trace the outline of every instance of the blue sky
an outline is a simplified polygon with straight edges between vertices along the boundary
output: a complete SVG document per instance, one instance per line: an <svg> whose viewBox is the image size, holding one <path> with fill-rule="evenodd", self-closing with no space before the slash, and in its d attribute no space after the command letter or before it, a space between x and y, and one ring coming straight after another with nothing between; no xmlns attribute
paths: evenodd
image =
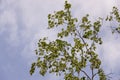
<svg viewBox="0 0 120 80"><path fill-rule="evenodd" d="M49 13L53 13L55 11L63 9L64 1L65 0L52 0L54 1L46 0L0 0L0 79L3 80L62 80L57 77L48 74L44 77L40 76L37 71L33 76L29 76L29 71L31 63L35 60L35 56L34 51L37 46L37 41L41 38L45 36L47 36L52 40L56 38L55 36L56 32L57 31L51 30L47 30L47 16ZM113 76L119 77L120 75L120 60L119 62L120 56L120 36L116 34L114 36L110 33L110 29L106 28L101 29L104 31L101 35L104 37L104 44L97 50L101 53L100 58L101 58L103 62L103 66L108 73L111 71L115 73L115 75ZM118 0L88 0L69 0L72 4L72 8L73 14L74 16L79 18L84 15L88 13L91 15L91 19L93 20L100 16L103 17L107 15L111 10L113 6L118 6L119 10L120 8L120 1ZM109 22L104 25L109 26Z"/></svg>

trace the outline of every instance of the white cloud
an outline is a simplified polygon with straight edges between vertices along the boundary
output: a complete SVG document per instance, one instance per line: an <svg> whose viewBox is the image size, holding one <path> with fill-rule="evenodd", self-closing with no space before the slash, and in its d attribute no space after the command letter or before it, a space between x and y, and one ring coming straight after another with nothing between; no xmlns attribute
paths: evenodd
<svg viewBox="0 0 120 80"><path fill-rule="evenodd" d="M36 44L39 38L46 36L49 36L52 41L55 37L56 33L57 30L46 30L47 26L47 16L49 13L53 13L54 11L63 9L64 1L65 0L56 0L52 1L48 0L16 0L18 1L12 0L2 0L3 2L1 7L0 5L0 34L4 33L5 30L7 30L9 34L9 36L7 39L9 43L11 43L20 44L20 43L19 39L22 38L21 40L26 41L30 41L24 47L24 49L21 54L23 56L25 56L25 58L32 59L33 61L34 53L33 55L35 47L36 49ZM74 0L75 1L71 0L70 1L72 4L72 9L74 16L79 17L84 15L88 13L92 16L92 19L100 16L102 17L108 14L111 10L113 6L120 5L117 1L113 0ZM119 45L119 41L114 40L113 41L111 37L109 41L107 41L111 36L113 36L108 33L107 34L105 37L107 40L106 40L103 46L104 52L104 57L105 63L108 63L108 67L114 69L118 66L120 55L119 52L120 47ZM18 25L19 21L17 17L21 17L22 23L24 23L24 26L22 26ZM16 8L18 10L19 8L21 15L16 15L20 12L16 12ZM107 35L109 37L106 37ZM7 26L5 25L8 24ZM19 30L19 35L18 33ZM21 29L22 28L24 29Z"/></svg>
<svg viewBox="0 0 120 80"><path fill-rule="evenodd" d="M104 58L105 64L106 65L107 65L108 69L110 69L114 71L117 71L118 70L120 65L119 66L120 62L119 60L120 58L120 51L119 53L120 48L120 44L118 40L114 39L111 40L105 41L103 45L104 52L102 53ZM110 37L108 38L110 39ZM113 36L114 36L114 35L113 34ZM107 63L108 64L106 64L106 63Z"/></svg>
<svg viewBox="0 0 120 80"><path fill-rule="evenodd" d="M10 33L7 34L9 35L5 37L7 37L6 40L10 45L12 42L12 45L16 45L16 42L15 44L13 43L17 41L18 43L18 37L17 32L18 30L17 29L18 27L16 21L16 16L14 10L10 9L12 10L5 10L0 16L0 34L2 34L6 31Z"/></svg>
<svg viewBox="0 0 120 80"><path fill-rule="evenodd" d="M97 17L102 16L103 16L107 13L108 14L110 10L111 12L111 8L114 6L116 6L116 4L117 4L115 0L89 0L91 1L86 0L82 0L80 1L76 0L72 1L72 0L70 1L75 4L72 5L74 6L72 7L77 6L76 9L77 7L77 11L79 11L84 14L85 13L89 13L93 16L96 17L94 16L99 16Z"/></svg>

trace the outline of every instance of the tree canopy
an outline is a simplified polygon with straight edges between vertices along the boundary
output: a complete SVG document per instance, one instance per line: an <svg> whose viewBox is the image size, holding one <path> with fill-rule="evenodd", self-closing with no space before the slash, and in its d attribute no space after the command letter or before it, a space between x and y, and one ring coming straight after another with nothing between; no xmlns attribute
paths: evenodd
<svg viewBox="0 0 120 80"><path fill-rule="evenodd" d="M114 28L112 28L112 32L115 33L115 32L120 33L120 15L117 8L115 7L114 6L112 12L105 18L104 19L99 17L96 21L92 22L89 18L89 14L87 14L80 19L76 18L73 17L71 13L71 4L66 1L65 0L64 8L63 10L57 11L52 14L49 14L48 17L48 29L53 29L57 27L57 28L61 30L58 34L57 32L57 39L53 41L51 41L46 37L43 38L38 41L38 47L35 51L37 56L37 60L34 62L32 64L30 72L31 76L33 74L36 68L38 68L40 69L39 73L43 76L48 72L49 73L56 73L57 76L61 76L59 75L64 74L64 79L67 80L93 80L96 78L98 78L100 80L107 80L107 77L104 71L101 66L101 62L102 63L96 51L97 47L97 45L101 45L103 42L103 41L100 35L98 35L100 31L103 24L101 23L104 21L114 21L114 20L118 22L118 26ZM65 40L65 38L69 38L72 43L68 42L70 41Z"/></svg>

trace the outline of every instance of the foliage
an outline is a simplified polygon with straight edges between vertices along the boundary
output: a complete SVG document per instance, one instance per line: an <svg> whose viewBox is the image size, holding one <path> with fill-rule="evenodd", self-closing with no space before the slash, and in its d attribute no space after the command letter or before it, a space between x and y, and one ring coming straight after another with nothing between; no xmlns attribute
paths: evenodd
<svg viewBox="0 0 120 80"><path fill-rule="evenodd" d="M34 72L36 67L40 69L40 74L44 76L47 72L52 73L56 73L56 75L59 75L64 74L64 79L67 80L94 80L96 76L100 79L98 80L105 80L107 79L103 69L101 67L101 61L99 58L97 53L96 52L97 45L101 45L103 43L102 39L98 34L100 31L100 27L101 29L103 19L101 18L97 18L99 19L94 22L92 22L89 20L89 16L88 14L81 18L81 20L79 20L76 18L72 17L71 12L71 4L69 4L66 0L65 2L64 9L56 12L53 14L49 14L48 17L48 21L49 29L52 29L56 27L57 27L62 30L57 34L57 39L53 41L49 41L48 38L45 37L45 38L39 40L38 44L38 48L36 49L37 61L32 64L30 72L31 76ZM106 18L106 21L112 21L113 17L119 22L120 22L120 16L116 7L114 7L113 10L114 11L110 13L112 14ZM69 36L72 42L73 43L69 43L69 41L65 41L64 38L68 38ZM120 28L116 28L115 30L119 32ZM88 70L89 68L89 71L85 71Z"/></svg>
<svg viewBox="0 0 120 80"><path fill-rule="evenodd" d="M117 7L114 6L112 11L108 17L107 15L106 21L111 21L109 22L116 21L118 25L117 27L111 27L112 31L112 33L116 33L114 32L119 33L120 33L120 18L119 9L118 11Z"/></svg>

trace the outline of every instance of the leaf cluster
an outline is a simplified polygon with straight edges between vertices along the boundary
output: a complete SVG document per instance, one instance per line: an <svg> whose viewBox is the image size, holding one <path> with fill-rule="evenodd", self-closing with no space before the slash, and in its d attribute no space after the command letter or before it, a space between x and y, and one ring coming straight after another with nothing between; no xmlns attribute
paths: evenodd
<svg viewBox="0 0 120 80"><path fill-rule="evenodd" d="M71 14L71 4L66 1L65 2L64 9L48 15L48 29L52 29L56 27L60 27L61 29L61 30L57 35L58 38L57 39L53 41L49 41L48 38L44 38L39 40L38 44L38 48L35 50L37 57L37 61L32 64L30 72L31 76L33 74L36 68L41 69L39 70L40 74L44 76L47 72L50 73L56 73L56 75L59 75L64 74L64 79L67 80L94 80L95 77L98 76L99 80L105 80L107 79L105 74L102 68L101 67L101 61L99 58L97 53L96 52L97 45L101 45L103 43L102 38L98 35L102 26L102 18L97 18L99 19L94 22L91 22L89 19L89 14L86 15L81 18L82 19L78 21L78 19L73 17ZM120 22L120 15L118 14L118 10L114 7L112 13L117 21ZM64 38L65 37L71 37L71 39L72 43L69 43L69 41L65 41ZM114 18L111 16L106 18L106 21L110 21ZM84 70L89 69L90 75ZM116 30L120 31L120 28L116 28Z"/></svg>

